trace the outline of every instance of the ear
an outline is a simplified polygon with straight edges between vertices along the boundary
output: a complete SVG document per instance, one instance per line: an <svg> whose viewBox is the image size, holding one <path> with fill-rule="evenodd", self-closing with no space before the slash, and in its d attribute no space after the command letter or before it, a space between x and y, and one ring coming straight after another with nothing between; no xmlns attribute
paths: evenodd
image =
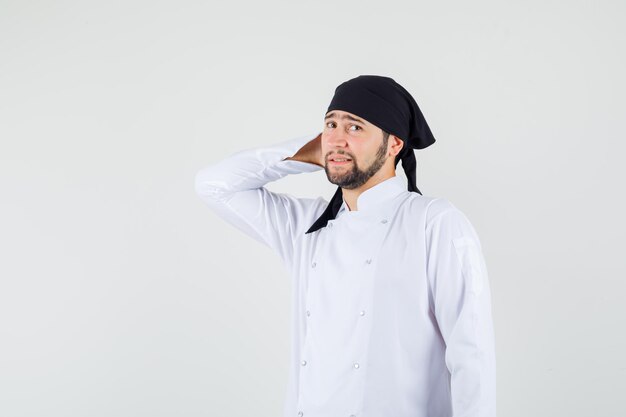
<svg viewBox="0 0 626 417"><path fill-rule="evenodd" d="M390 135L389 138L389 149L390 155L394 157L398 155L402 149L404 145L404 141L396 136L394 135Z"/></svg>

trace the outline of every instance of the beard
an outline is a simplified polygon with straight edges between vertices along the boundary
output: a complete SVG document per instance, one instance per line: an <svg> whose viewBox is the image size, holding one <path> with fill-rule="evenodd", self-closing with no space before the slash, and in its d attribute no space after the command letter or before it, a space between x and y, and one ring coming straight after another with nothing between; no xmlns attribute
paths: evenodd
<svg viewBox="0 0 626 417"><path fill-rule="evenodd" d="M327 177L330 182L344 189L356 189L364 184L374 175L379 171L386 161L387 140L383 140L383 142L376 152L375 159L366 169L361 169L356 160L352 157L352 161L344 166L339 166L336 168L330 168L327 160L324 166L324 169Z"/></svg>

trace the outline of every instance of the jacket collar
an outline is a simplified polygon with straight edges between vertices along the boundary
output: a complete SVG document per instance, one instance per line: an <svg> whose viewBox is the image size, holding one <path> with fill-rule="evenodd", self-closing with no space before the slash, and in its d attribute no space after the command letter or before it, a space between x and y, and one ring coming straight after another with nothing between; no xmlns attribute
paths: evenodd
<svg viewBox="0 0 626 417"><path fill-rule="evenodd" d="M357 204L358 210L354 211L349 210L344 198L342 205L339 210L336 217L338 217L343 214L353 215L362 212L366 212L378 209L382 207L388 206L389 202L401 194L408 191L407 186L401 177L396 175L389 178L362 192L357 199Z"/></svg>

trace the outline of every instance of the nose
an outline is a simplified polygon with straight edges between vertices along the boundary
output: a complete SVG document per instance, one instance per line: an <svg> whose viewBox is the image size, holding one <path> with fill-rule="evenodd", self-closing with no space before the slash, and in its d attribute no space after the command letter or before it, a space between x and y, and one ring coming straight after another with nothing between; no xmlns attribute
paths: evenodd
<svg viewBox="0 0 626 417"><path fill-rule="evenodd" d="M339 129L335 129L326 135L326 140L329 150L340 148L345 148L347 144L346 136L347 134Z"/></svg>

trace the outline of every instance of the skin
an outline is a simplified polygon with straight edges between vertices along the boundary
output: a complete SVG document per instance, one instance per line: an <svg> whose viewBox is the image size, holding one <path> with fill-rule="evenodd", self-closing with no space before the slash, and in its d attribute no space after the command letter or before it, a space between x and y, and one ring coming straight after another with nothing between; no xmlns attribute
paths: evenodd
<svg viewBox="0 0 626 417"><path fill-rule="evenodd" d="M322 133L302 147L294 156L284 159L313 163L323 167L330 182L342 188L343 198L351 211L358 210L357 203L359 195L366 190L385 180L395 176L395 156L402 150L403 142L400 138L390 134L386 145L383 141L383 130L360 117L349 112L334 110L327 113L324 120L325 125ZM333 163L331 159L336 156L351 158L350 162L342 164Z"/></svg>

